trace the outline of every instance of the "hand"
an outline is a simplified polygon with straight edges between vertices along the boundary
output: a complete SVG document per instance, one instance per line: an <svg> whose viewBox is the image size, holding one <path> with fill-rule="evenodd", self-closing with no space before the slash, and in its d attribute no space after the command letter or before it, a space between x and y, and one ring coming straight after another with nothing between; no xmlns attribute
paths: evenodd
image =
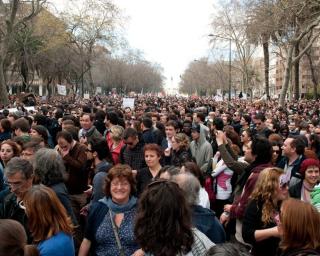
<svg viewBox="0 0 320 256"><path fill-rule="evenodd" d="M83 192L88 196L86 197L90 197L92 195L93 189L92 185L88 185L89 188Z"/></svg>
<svg viewBox="0 0 320 256"><path fill-rule="evenodd" d="M226 212L230 212L231 210L232 205L231 204L228 204L224 205L224 211Z"/></svg>
<svg viewBox="0 0 320 256"><path fill-rule="evenodd" d="M171 153L171 149L169 148L168 148L164 150L164 155L168 157L169 157Z"/></svg>
<svg viewBox="0 0 320 256"><path fill-rule="evenodd" d="M133 177L136 177L137 173L137 170L132 170Z"/></svg>
<svg viewBox="0 0 320 256"><path fill-rule="evenodd" d="M88 214L89 209L89 205L88 204L84 206L80 211L80 215L85 216L89 215Z"/></svg>
<svg viewBox="0 0 320 256"><path fill-rule="evenodd" d="M226 215L223 213L222 213L220 217L220 223L223 225L227 225L230 219L230 217Z"/></svg>
<svg viewBox="0 0 320 256"><path fill-rule="evenodd" d="M145 254L143 250L142 249L138 249L138 250L134 252L131 256L144 256Z"/></svg>
<svg viewBox="0 0 320 256"><path fill-rule="evenodd" d="M62 157L65 157L68 153L69 155L69 148L67 149L63 149L65 150L60 149L59 151Z"/></svg>
<svg viewBox="0 0 320 256"><path fill-rule="evenodd" d="M217 131L216 134L216 141L218 145L218 146L224 144L224 140L225 136L223 132L221 131Z"/></svg>

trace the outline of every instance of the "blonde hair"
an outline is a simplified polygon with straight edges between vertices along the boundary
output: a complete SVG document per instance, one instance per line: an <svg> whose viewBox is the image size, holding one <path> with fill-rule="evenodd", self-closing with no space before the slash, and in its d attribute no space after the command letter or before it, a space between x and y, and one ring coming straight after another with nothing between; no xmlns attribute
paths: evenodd
<svg viewBox="0 0 320 256"><path fill-rule="evenodd" d="M111 138L116 141L120 141L122 138L122 134L123 136L124 129L123 127L118 125L113 125L115 126L112 126L110 130L111 130Z"/></svg>
<svg viewBox="0 0 320 256"><path fill-rule="evenodd" d="M259 177L250 198L254 200L263 200L262 215L262 222L266 225L272 221L273 213L277 205L277 201L275 200L275 196L277 189L279 186L279 179L280 175L284 172L281 168L272 167L271 168L267 168L262 171L259 175Z"/></svg>
<svg viewBox="0 0 320 256"><path fill-rule="evenodd" d="M176 141L179 145L180 148L185 149L185 150L189 148L189 139L187 135L183 133L179 133L175 135L174 136L174 137Z"/></svg>

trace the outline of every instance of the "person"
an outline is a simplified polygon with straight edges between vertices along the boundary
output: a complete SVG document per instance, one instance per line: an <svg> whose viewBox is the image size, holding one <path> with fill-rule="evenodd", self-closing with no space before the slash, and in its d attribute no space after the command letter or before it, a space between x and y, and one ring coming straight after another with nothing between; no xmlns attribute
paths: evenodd
<svg viewBox="0 0 320 256"><path fill-rule="evenodd" d="M176 167L167 165L165 166L163 166L160 170L155 178L155 180L160 179L158 178L164 179L171 180L172 177L177 174L180 173L180 169Z"/></svg>
<svg viewBox="0 0 320 256"><path fill-rule="evenodd" d="M0 142L10 139L11 139L12 133L11 125L10 121L6 118L4 118L0 120Z"/></svg>
<svg viewBox="0 0 320 256"><path fill-rule="evenodd" d="M35 179L35 183L40 183L51 188L56 194L58 198L62 204L75 225L77 225L77 221L71 205L71 203L67 189L64 182L66 181L67 175L63 161L61 157L57 151L53 149L43 148L39 149L35 155L33 163Z"/></svg>
<svg viewBox="0 0 320 256"><path fill-rule="evenodd" d="M74 256L75 254L74 244L72 236L73 226L70 216L69 218L66 211L53 190L43 185L35 185L27 192L24 198L24 204L26 213L28 217L28 223L33 239L33 243L37 244L37 247L40 253L40 256Z"/></svg>
<svg viewBox="0 0 320 256"><path fill-rule="evenodd" d="M32 138L31 141L24 144L21 152L20 157L29 161L32 162L36 153L40 148L44 148L45 147L43 139L39 137L35 137L37 138Z"/></svg>
<svg viewBox="0 0 320 256"><path fill-rule="evenodd" d="M119 157L120 155L121 148L125 145L123 141L122 137L124 130L124 129L122 126L118 125L115 125L111 126L109 134L110 138L109 143L108 141L108 146L112 155L113 160L114 164L116 164L120 163Z"/></svg>
<svg viewBox="0 0 320 256"><path fill-rule="evenodd" d="M25 118L21 117L13 122L12 127L13 132L14 130L14 135L17 137L14 139L21 139L22 142L25 143L30 141L31 140L31 136L29 135L30 125L28 121Z"/></svg>
<svg viewBox="0 0 320 256"><path fill-rule="evenodd" d="M206 208L210 209L210 205L209 196L204 186L205 186L205 178L202 172L197 164L193 162L185 162L181 168L181 172L183 173L185 172L193 174L198 180L200 184L200 188L198 196L198 204L203 207Z"/></svg>
<svg viewBox="0 0 320 256"><path fill-rule="evenodd" d="M133 170L138 170L142 168L146 167L146 163L145 163L143 147L144 147L144 142L139 139L137 130L133 128L128 128L124 130L123 139L125 144L121 150L119 159L121 164L126 164L130 166Z"/></svg>
<svg viewBox="0 0 320 256"><path fill-rule="evenodd" d="M145 144L157 144L160 146L161 146L164 139L161 134L157 129L153 127L152 119L148 117L144 117L141 123L142 135L141 137Z"/></svg>
<svg viewBox="0 0 320 256"><path fill-rule="evenodd" d="M163 147L165 149L169 148L169 150L172 146L172 140L173 136L177 133L178 127L178 123L176 121L172 120L168 121L167 121L163 124L165 124L165 130L166 138L163 142L162 148Z"/></svg>
<svg viewBox="0 0 320 256"><path fill-rule="evenodd" d="M196 124L192 126L192 139L193 139L190 145L190 149L191 151L192 157L194 157L201 170L201 171L205 172L207 169L208 162L209 162L213 155L213 151L210 143L206 140L205 135L203 130L201 129L199 124Z"/></svg>
<svg viewBox="0 0 320 256"><path fill-rule="evenodd" d="M3 141L0 145L0 157L3 167L5 168L8 162L14 157L15 157L19 156L20 152L20 149L17 143L11 140L5 140L7 141Z"/></svg>
<svg viewBox="0 0 320 256"><path fill-rule="evenodd" d="M101 139L97 141L93 140L88 146L88 148L91 152L93 157L94 175L92 182L92 190L91 203L96 202L102 198L104 197L104 189L103 187L105 178L109 170L112 168L113 162L112 156L110 152L106 141Z"/></svg>
<svg viewBox="0 0 320 256"><path fill-rule="evenodd" d="M192 161L192 156L189 147L189 138L183 133L178 133L172 137L172 148L167 148L164 153L165 153L165 163L168 165L173 165L179 167L181 167L185 162Z"/></svg>
<svg viewBox="0 0 320 256"><path fill-rule="evenodd" d="M250 256L250 254L248 250L243 246L240 245L242 244L238 244L229 242L228 243L218 244L215 246L210 248L206 255L204 256Z"/></svg>
<svg viewBox="0 0 320 256"><path fill-rule="evenodd" d="M105 192L106 196L102 199L92 205L89 212L88 221L83 240L79 252L79 256L84 256L89 254L90 250L92 255L101 255L105 256L112 255L143 255L135 241L135 238L133 232L137 200L134 196L136 191L135 182L131 169L128 165L124 165L118 164L110 169L106 178ZM119 239L118 243L116 237L120 238ZM123 250L123 254L119 253ZM121 249L119 248L121 244Z"/></svg>
<svg viewBox="0 0 320 256"><path fill-rule="evenodd" d="M134 232L136 240L146 255L159 256L188 255L186 256L199 255L204 255L210 247L214 245L204 234L195 228L192 228L191 215L190 209L187 203L183 192L176 183L167 180L159 179L149 184L141 196L138 207L135 227Z"/></svg>
<svg viewBox="0 0 320 256"><path fill-rule="evenodd" d="M305 159L301 164L300 168L300 172L303 179L295 185L291 186L289 190L290 196L310 203L311 199L310 194L314 188L319 182L320 173L319 171L320 165L319 160L310 158L309 159Z"/></svg>
<svg viewBox="0 0 320 256"><path fill-rule="evenodd" d="M296 199L291 198L284 201L281 207L280 222L280 232L282 235L282 239L280 243L280 247L282 250L281 256L303 256L320 255L320 215L314 207L310 204Z"/></svg>
<svg viewBox="0 0 320 256"><path fill-rule="evenodd" d="M91 142L94 139L98 139L103 137L94 125L95 118L93 114L83 112L80 117L80 122L81 128L78 135L80 143L86 144Z"/></svg>
<svg viewBox="0 0 320 256"><path fill-rule="evenodd" d="M32 138L37 137L39 137L43 139L46 147L54 148L52 147L54 147L51 135L49 141L49 133L46 127L41 125L35 125L31 127L30 134Z"/></svg>
<svg viewBox="0 0 320 256"><path fill-rule="evenodd" d="M244 215L242 229L242 234L244 241L252 246L251 254L254 256L276 256L280 240L280 234L278 230L279 218L279 213L280 211L279 206L283 200L285 200L288 196L288 183L289 181L283 173L284 173L282 169L274 167L263 169L260 174L257 182L255 188L252 193Z"/></svg>
<svg viewBox="0 0 320 256"><path fill-rule="evenodd" d="M251 141L252 141L251 139L252 133L250 129L246 129L242 131L241 135L242 151L245 152L246 150L249 146L248 146Z"/></svg>
<svg viewBox="0 0 320 256"><path fill-rule="evenodd" d="M184 191L187 202L191 208L192 216L192 222L195 227L206 235L210 240L216 244L223 243L225 242L226 238L225 232L223 226L221 225L214 212L199 205L198 204L199 193L200 187L200 183L194 175L190 173L178 173L180 174L174 175L172 180L178 184L180 188Z"/></svg>
<svg viewBox="0 0 320 256"><path fill-rule="evenodd" d="M6 219L0 219L0 255L3 256L39 256L39 253L36 247L32 245L27 245L27 236L25 231L22 225L18 222L14 220Z"/></svg>
<svg viewBox="0 0 320 256"><path fill-rule="evenodd" d="M278 142L272 141L271 142L273 155L272 153L272 161L271 159L272 165L277 166L280 162L280 160L281 162L283 157L282 154L281 146ZM270 138L272 135L269 136L269 137ZM270 142L270 139L269 140Z"/></svg>
<svg viewBox="0 0 320 256"><path fill-rule="evenodd" d="M268 138L271 133L272 135L272 132L267 126L265 122L266 120L265 115L263 113L259 112L260 113L255 114L252 119L253 122L255 127L256 134L262 136L266 138Z"/></svg>
<svg viewBox="0 0 320 256"><path fill-rule="evenodd" d="M301 179L302 178L299 172L299 171L301 164L305 158L304 156L305 144L303 140L299 137L295 137L289 136L284 142L283 147L282 145L283 154L285 157L281 160L277 166L278 167L284 169L284 170L286 174L290 179L290 187L298 183Z"/></svg>
<svg viewBox="0 0 320 256"><path fill-rule="evenodd" d="M75 141L70 133L66 131L62 131L57 133L57 140L58 144L56 148L63 160L68 174L68 178L65 183L68 190L74 213L79 223L80 217L80 210L85 206L87 197L84 191L87 190L88 176L87 165L87 157L86 153L87 147L79 142Z"/></svg>
<svg viewBox="0 0 320 256"><path fill-rule="evenodd" d="M33 172L33 168L30 162L26 160L22 159L18 157L14 157L7 163L5 175L7 184L11 191L4 199L0 206L0 219L11 219L15 220L19 222L23 225L28 236L28 242L31 242L31 236L29 230L28 223L28 219L24 210L21 206L21 203L24 199L24 197L28 190L31 189L34 176Z"/></svg>
<svg viewBox="0 0 320 256"><path fill-rule="evenodd" d="M144 147L144 151L145 161L147 165L148 166L139 170L138 170L136 178L137 182L137 195L139 196L143 191L147 184L154 180L157 175L159 172L162 166L161 165L160 160L163 154L163 150L162 149L159 145L155 144L146 144Z"/></svg>

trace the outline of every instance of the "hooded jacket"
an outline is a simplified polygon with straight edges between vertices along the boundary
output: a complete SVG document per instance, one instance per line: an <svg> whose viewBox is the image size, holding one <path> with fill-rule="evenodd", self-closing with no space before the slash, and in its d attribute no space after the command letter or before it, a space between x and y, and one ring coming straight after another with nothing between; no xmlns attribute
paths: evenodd
<svg viewBox="0 0 320 256"><path fill-rule="evenodd" d="M204 172L208 169L207 168L208 163L213 156L213 151L210 143L206 140L205 136L205 132L201 127L200 130L200 136L198 140L198 141L193 140L190 144L190 148L192 156L195 158L196 162L202 171Z"/></svg>

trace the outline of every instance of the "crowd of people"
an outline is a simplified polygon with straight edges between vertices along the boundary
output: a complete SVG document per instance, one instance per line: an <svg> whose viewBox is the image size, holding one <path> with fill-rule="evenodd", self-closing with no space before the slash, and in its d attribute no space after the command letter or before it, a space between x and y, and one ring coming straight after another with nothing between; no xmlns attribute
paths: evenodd
<svg viewBox="0 0 320 256"><path fill-rule="evenodd" d="M232 255L277 256L320 255L320 101L309 101L289 102L283 108L274 100L262 101L233 100L229 102L217 102L208 97L184 98L176 97L136 96L134 108L122 107L122 99L118 94L89 99L53 98L49 103L33 97L33 108L27 108L16 98L11 98L11 106L3 107L0 117L0 255L82 256L91 255L175 256L180 255L195 256Z"/></svg>

